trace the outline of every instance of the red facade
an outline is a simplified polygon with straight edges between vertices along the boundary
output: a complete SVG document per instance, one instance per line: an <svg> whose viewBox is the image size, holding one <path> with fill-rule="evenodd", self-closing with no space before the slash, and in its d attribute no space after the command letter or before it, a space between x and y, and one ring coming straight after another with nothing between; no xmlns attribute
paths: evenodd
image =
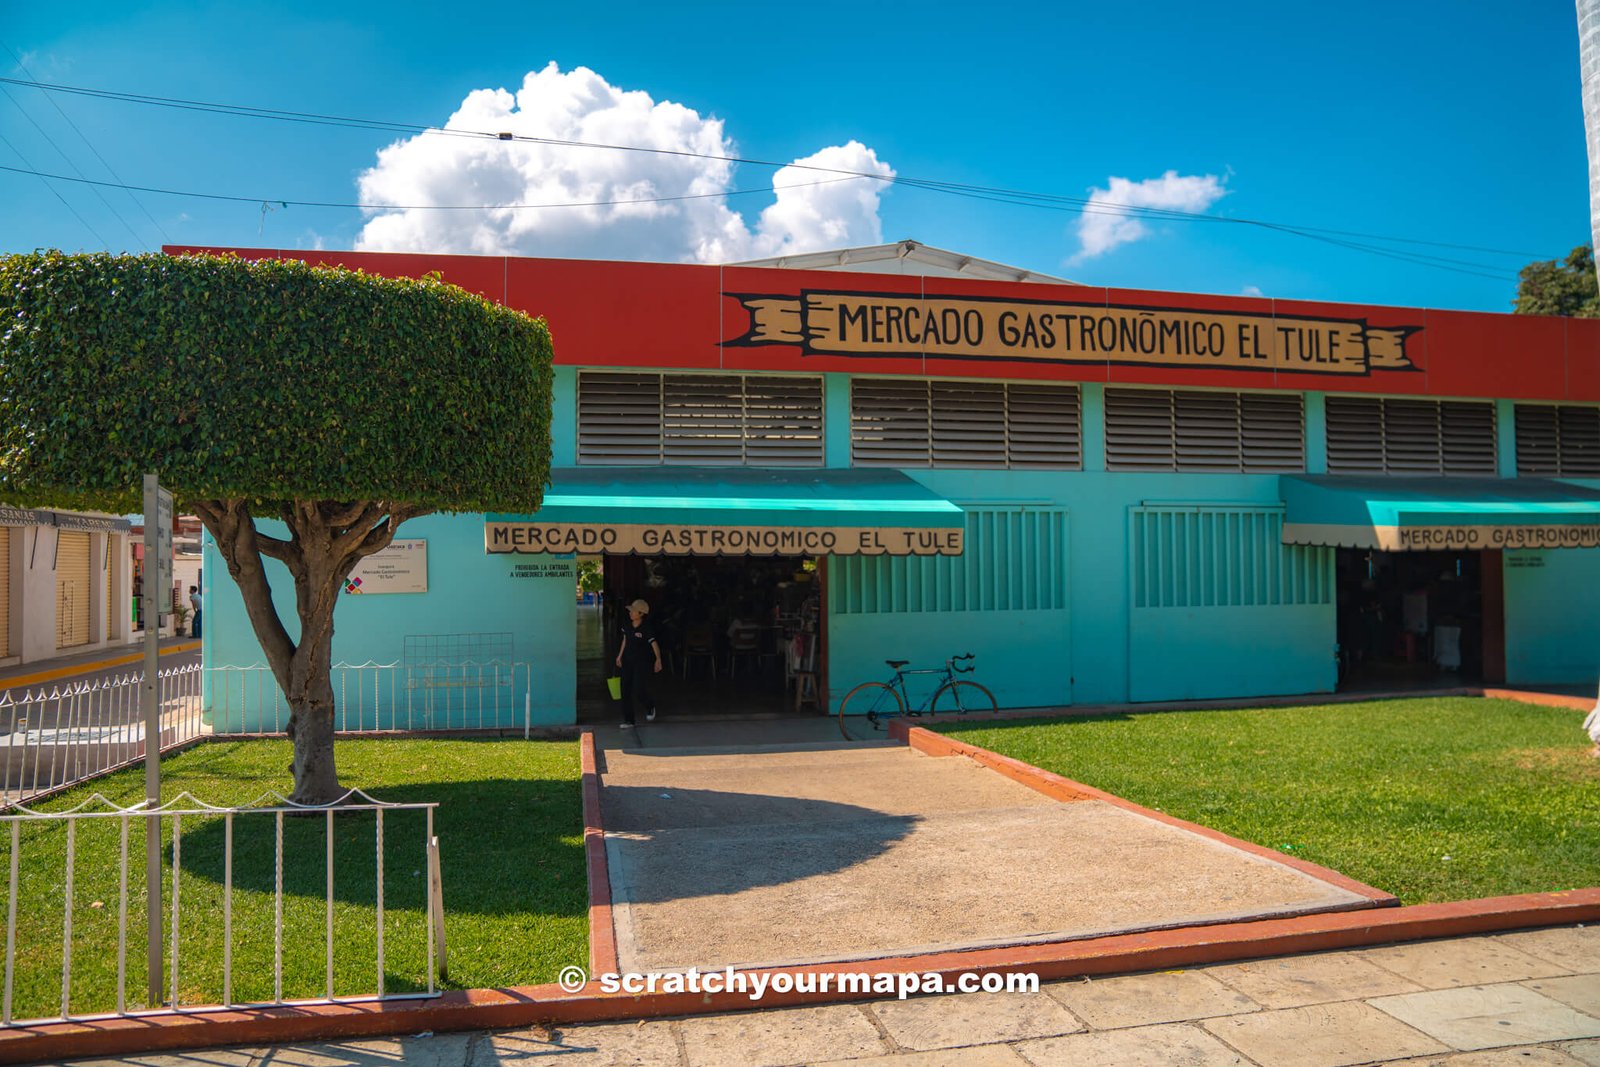
<svg viewBox="0 0 1600 1067"><path fill-rule="evenodd" d="M389 276L418 276L438 271L445 280L548 321L559 364L683 369L836 372L1065 381L1581 402L1600 403L1600 321L946 278L744 267L470 256L169 247L166 252L231 252L250 258L298 259ZM775 307L772 319L798 331L766 342L749 306L757 297ZM939 321L968 326L967 348L948 334L933 345ZM1105 341L1121 327L1123 345L1115 355ZM1001 347L1000 336L1012 341L1031 349ZM855 341L871 351L842 352ZM1130 360L1128 344L1146 346ZM1033 334L1033 319L1049 334Z"/></svg>

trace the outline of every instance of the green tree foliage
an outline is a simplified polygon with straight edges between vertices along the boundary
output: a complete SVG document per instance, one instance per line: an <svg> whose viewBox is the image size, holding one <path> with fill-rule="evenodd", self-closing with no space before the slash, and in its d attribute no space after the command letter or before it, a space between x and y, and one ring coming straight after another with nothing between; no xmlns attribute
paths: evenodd
<svg viewBox="0 0 1600 1067"><path fill-rule="evenodd" d="M1595 318L1600 317L1600 296L1592 247L1584 244L1576 248L1563 260L1540 261L1528 265L1521 270L1517 296L1513 304L1515 314L1521 314Z"/></svg>
<svg viewBox="0 0 1600 1067"><path fill-rule="evenodd" d="M0 499L16 505L50 504L118 512L139 511L142 473L151 469L206 526L242 592L252 624L293 712L295 800L320 803L339 795L332 748L333 695L329 677L334 610L343 582L359 560L388 546L402 521L431 511L532 510L541 500L550 462L551 344L545 324L433 279L391 279L285 261L248 261L233 257L41 253L0 257ZM292 638L272 602L262 556L282 561L294 579L299 634ZM288 537L273 536L256 527L262 516L283 520Z"/></svg>

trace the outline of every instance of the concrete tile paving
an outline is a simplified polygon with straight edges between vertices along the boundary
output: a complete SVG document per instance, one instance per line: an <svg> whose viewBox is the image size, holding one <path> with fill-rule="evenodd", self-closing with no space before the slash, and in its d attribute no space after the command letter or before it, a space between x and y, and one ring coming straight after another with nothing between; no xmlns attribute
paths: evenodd
<svg viewBox="0 0 1600 1067"><path fill-rule="evenodd" d="M1164 1024L1136 1028L1086 1033L1059 1038L1024 1042L1016 1047L1027 1062L1038 1067L1129 1067L1133 1065L1173 1065L1177 1067L1249 1067L1250 1061L1199 1027L1188 1024Z"/></svg>
<svg viewBox="0 0 1600 1067"><path fill-rule="evenodd" d="M1600 1020L1515 982L1488 986L1471 986L1372 999L1367 1003L1456 1049L1473 1050L1532 1043L1600 1037Z"/></svg>
<svg viewBox="0 0 1600 1067"><path fill-rule="evenodd" d="M393 1067L423 1064L451 1067L556 1064L566 1067L786 1067L801 1064L985 1067L1228 1065L1259 1067L1361 1064L1436 1064L1442 1067L1600 1067L1600 1016L1590 1010L1589 989L1600 989L1600 961L1579 955L1559 975L1460 986L1448 964L1497 957L1503 937L1484 936L1411 944L1404 953L1378 955L1431 985L1392 992L1369 958L1378 950L1358 949L1075 982L1043 983L1040 995L966 995L565 1027L150 1055L115 1061L79 1061L75 1067L115 1062L147 1067ZM1546 930L1548 944L1583 944L1586 927ZM1320 999L1313 1005L1275 1006L1307 996ZM1389 972L1401 986L1418 982Z"/></svg>
<svg viewBox="0 0 1600 1067"><path fill-rule="evenodd" d="M1357 1001L1278 1010L1206 1020L1202 1025L1211 1033L1262 1067L1342 1067L1450 1051L1448 1046L1365 1003Z"/></svg>
<svg viewBox="0 0 1600 1067"><path fill-rule="evenodd" d="M884 1041L876 1021L864 1008L856 1005L832 1005L763 1012L687 1018L678 1024L686 1056L686 1067L778 1067L864 1057L890 1051L892 1047Z"/></svg>
<svg viewBox="0 0 1600 1067"><path fill-rule="evenodd" d="M1120 977L1052 983L1044 986L1044 991L1061 1002L1097 1030L1190 1020L1255 1011L1259 1006L1252 999L1223 985L1202 971L1170 971Z"/></svg>
<svg viewBox="0 0 1600 1067"><path fill-rule="evenodd" d="M1600 925L1588 925L1512 932L1495 936L1491 940L1576 972L1592 971L1600 959Z"/></svg>
<svg viewBox="0 0 1600 1067"><path fill-rule="evenodd" d="M1253 961L1210 968L1208 974L1245 994L1265 1008L1288 1008L1368 997L1420 991L1423 987L1353 953L1329 952Z"/></svg>
<svg viewBox="0 0 1600 1067"><path fill-rule="evenodd" d="M1062 1035L1082 1030L1085 1025L1069 1011L1048 997L1019 993L974 993L915 998L897 1002L879 1002L873 1011L890 1038L901 1048L924 1051Z"/></svg>
<svg viewBox="0 0 1600 1067"><path fill-rule="evenodd" d="M1600 1017L1600 978L1589 975L1572 976L1528 981L1522 984L1533 990L1592 1016Z"/></svg>
<svg viewBox="0 0 1600 1067"><path fill-rule="evenodd" d="M1364 959L1431 989L1494 983L1559 975L1569 971L1564 965L1531 955L1498 938L1473 938L1469 937L1392 946L1365 950L1360 954Z"/></svg>
<svg viewBox="0 0 1600 1067"><path fill-rule="evenodd" d="M1556 1047L1564 1053L1591 1067L1600 1067L1600 1039L1575 1042L1560 1043Z"/></svg>

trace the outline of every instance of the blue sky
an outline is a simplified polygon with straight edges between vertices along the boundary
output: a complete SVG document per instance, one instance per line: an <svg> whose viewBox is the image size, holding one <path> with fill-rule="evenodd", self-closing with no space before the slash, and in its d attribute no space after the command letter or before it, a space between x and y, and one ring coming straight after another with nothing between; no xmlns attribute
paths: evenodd
<svg viewBox="0 0 1600 1067"><path fill-rule="evenodd" d="M1507 311L1520 265L1587 241L1589 215L1574 11L1570 3L1092 4L815 3L781 8L754 4L520 4L487 14L474 5L406 4L42 5L0 0L0 66L5 76L100 90L434 126L590 141L832 168L781 172L748 163L266 121L4 86L0 101L0 166L251 200L240 203L98 189L0 170L0 251L156 248L165 243L500 252L606 258L724 260L906 238L1097 285ZM1143 219L1054 200L1051 210L839 175L839 170L1080 198L1179 206L1204 220ZM1390 251L1466 261L1465 274L1227 220L1246 220L1501 250L1489 252L1343 237ZM408 205L601 204L605 207L373 212L292 205L263 212L259 200Z"/></svg>

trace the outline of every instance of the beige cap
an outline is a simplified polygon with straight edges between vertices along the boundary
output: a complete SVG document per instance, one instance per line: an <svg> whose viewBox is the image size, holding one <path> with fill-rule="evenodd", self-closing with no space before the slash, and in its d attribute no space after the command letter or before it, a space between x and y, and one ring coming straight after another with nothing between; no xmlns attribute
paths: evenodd
<svg viewBox="0 0 1600 1067"><path fill-rule="evenodd" d="M650 608L648 603L642 599L636 599L626 607L630 612L642 615L648 614Z"/></svg>

